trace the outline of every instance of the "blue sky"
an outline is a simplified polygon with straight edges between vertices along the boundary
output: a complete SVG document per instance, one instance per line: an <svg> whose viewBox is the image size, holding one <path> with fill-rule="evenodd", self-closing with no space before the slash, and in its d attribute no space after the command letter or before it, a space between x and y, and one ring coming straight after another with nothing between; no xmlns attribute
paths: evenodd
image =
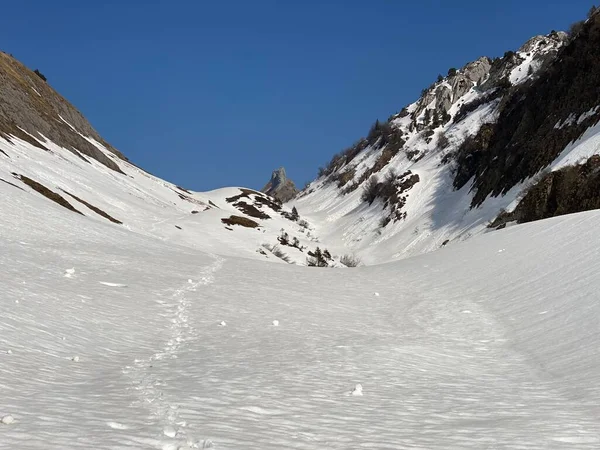
<svg viewBox="0 0 600 450"><path fill-rule="evenodd" d="M577 0L507 0L496 2L466 0L405 2L398 0L281 0L179 1L175 0L33 1L21 0L3 5L0 49L12 54L31 68L39 68L57 90L83 112L100 134L145 170L193 190L205 190L232 185L262 188L275 168L283 165L301 188L335 154L365 134L376 118L384 119L418 97L420 91L451 67L458 67L482 55L497 56L517 48L531 36L567 28L572 22L584 18L592 2Z"/></svg>

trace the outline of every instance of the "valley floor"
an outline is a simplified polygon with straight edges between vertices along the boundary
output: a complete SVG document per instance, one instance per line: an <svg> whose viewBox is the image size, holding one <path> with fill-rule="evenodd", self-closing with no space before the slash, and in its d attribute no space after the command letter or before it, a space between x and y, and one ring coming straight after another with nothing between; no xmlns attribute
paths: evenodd
<svg viewBox="0 0 600 450"><path fill-rule="evenodd" d="M12 416L15 422L0 426L0 449L170 449L187 448L256 449L597 449L600 445L600 247L598 211L568 216L492 233L440 251L390 264L354 269L313 269L206 254L71 215L67 224L63 210L32 211L25 223L15 208L1 208L8 212L0 218L0 416ZM348 395L358 382L363 386L363 396Z"/></svg>

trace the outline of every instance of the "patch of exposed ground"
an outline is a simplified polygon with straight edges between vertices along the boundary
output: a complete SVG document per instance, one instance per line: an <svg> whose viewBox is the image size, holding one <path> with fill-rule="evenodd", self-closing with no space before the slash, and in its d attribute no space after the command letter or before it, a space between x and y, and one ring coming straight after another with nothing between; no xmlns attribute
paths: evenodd
<svg viewBox="0 0 600 450"><path fill-rule="evenodd" d="M36 181L23 175L12 173L15 177L42 195L69 210L76 213L83 215L81 212L76 209L66 200L62 196Z"/></svg>

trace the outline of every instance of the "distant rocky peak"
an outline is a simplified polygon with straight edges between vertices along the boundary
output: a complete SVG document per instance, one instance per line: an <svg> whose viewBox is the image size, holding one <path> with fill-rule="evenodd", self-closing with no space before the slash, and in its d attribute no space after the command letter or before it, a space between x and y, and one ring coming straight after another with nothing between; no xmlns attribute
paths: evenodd
<svg viewBox="0 0 600 450"><path fill-rule="evenodd" d="M281 167L273 171L270 181L265 185L261 191L262 192L275 198L283 202L286 202L292 199L297 195L298 191L293 181L287 178L285 168Z"/></svg>

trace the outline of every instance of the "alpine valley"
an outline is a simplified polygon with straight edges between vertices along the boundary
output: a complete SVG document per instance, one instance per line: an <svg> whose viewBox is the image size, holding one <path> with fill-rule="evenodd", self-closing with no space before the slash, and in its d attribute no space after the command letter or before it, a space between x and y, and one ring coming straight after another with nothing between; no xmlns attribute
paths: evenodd
<svg viewBox="0 0 600 450"><path fill-rule="evenodd" d="M0 449L432 449L600 449L600 257L600 93L600 14L594 11L570 31L537 36L499 58L482 57L441 77L385 122L375 121L366 134L319 169L317 178L299 191L280 167L261 191L238 186L197 193L148 173L103 139L76 108L55 91L41 73L32 71L6 52L0 55Z"/></svg>

